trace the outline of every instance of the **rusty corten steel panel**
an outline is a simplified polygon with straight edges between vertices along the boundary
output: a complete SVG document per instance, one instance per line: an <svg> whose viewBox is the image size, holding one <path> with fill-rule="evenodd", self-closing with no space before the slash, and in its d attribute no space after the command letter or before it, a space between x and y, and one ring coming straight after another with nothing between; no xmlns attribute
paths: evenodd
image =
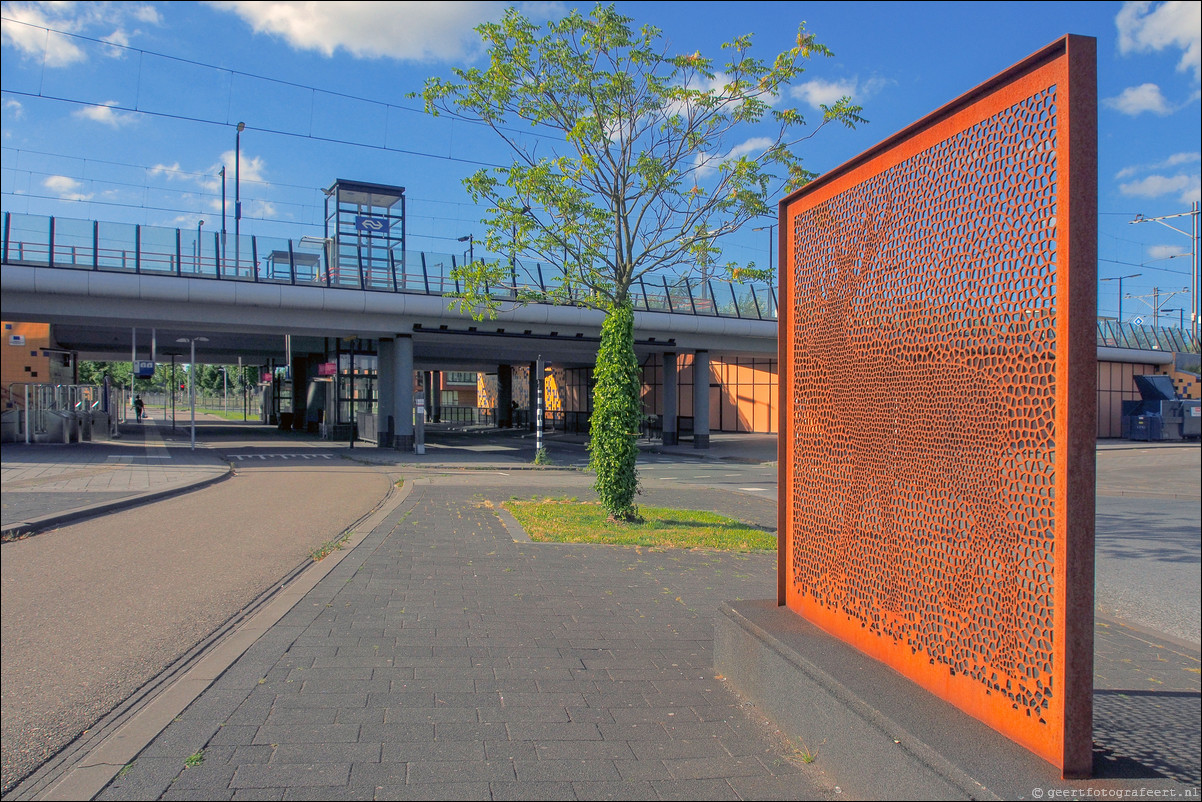
<svg viewBox="0 0 1202 802"><path fill-rule="evenodd" d="M1069 35L788 198L781 203L780 360L781 421L779 602L1059 766L1065 776L1088 776L1091 768L1095 386L1096 164L1095 40Z"/></svg>

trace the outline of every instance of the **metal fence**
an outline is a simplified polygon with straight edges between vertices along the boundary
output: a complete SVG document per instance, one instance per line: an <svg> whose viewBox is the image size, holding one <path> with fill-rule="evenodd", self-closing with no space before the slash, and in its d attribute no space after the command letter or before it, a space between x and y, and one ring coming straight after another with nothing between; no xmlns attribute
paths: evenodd
<svg viewBox="0 0 1202 802"><path fill-rule="evenodd" d="M464 265L457 255L420 251L391 250L384 254L362 247L350 258L344 245L336 256L333 241L309 236L295 240L244 235L238 237L213 231L89 221L5 212L3 218L3 263L81 270L381 292L452 296L465 290L455 271ZM631 296L636 310L707 316L776 320L776 291L771 285L663 275L654 280L640 280L632 287ZM562 284L561 268L540 263L514 262L508 282L487 288L493 298L549 303Z"/></svg>

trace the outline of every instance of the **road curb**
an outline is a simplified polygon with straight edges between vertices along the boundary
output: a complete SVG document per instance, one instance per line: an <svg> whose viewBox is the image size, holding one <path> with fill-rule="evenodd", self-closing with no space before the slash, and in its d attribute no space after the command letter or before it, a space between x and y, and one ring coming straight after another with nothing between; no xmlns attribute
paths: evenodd
<svg viewBox="0 0 1202 802"><path fill-rule="evenodd" d="M34 535L47 530L105 515L110 513L151 503L166 498L185 494L225 480L234 475L233 466L227 466L223 473L198 480L187 480L145 493L138 493L126 498L94 504L4 525L0 530L0 536L5 542Z"/></svg>
<svg viewBox="0 0 1202 802"><path fill-rule="evenodd" d="M409 498L414 483L408 481L398 489L393 475L388 493L375 508L345 528L343 533L350 533L346 545L317 562L306 560L186 654L85 733L85 740L67 746L56 760L50 761L14 789L8 799L74 800L95 798L113 778L248 649L365 540L392 513Z"/></svg>

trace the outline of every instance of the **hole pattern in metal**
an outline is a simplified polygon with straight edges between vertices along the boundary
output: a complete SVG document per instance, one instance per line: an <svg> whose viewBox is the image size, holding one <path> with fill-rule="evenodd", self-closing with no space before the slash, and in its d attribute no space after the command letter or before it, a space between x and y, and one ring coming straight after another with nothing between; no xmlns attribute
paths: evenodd
<svg viewBox="0 0 1202 802"><path fill-rule="evenodd" d="M810 534L795 544L792 575L795 591L930 659L1005 696L1032 716L1041 717L1052 688L1053 499L1056 204L1055 91L1048 89L792 219L797 253L795 353L801 355L794 378L795 414L793 513L799 530Z"/></svg>
<svg viewBox="0 0 1202 802"><path fill-rule="evenodd" d="M1077 563L1075 554L1092 554L1092 493L1071 476L1087 473L1076 420L1094 426L1079 369L1085 309L1093 342L1092 298L1067 290L1084 284L1094 254L1077 248L1069 271L1069 251L1089 237L1092 149L1084 133L1070 170L1070 116L1089 132L1089 111L1067 113L1094 97L1086 55L1067 56L1069 39L1087 55L1090 40L1068 37L782 202L781 353L782 420L780 602L1077 776L1089 770L1089 704L1086 628L1092 625L1092 595L1074 590L1076 582L1092 584L1092 561ZM1082 209L1070 224L1070 206Z"/></svg>

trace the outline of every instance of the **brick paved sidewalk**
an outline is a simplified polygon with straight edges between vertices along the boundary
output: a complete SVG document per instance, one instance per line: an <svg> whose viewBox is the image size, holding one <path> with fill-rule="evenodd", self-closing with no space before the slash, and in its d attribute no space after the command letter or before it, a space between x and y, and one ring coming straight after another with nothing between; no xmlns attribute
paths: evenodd
<svg viewBox="0 0 1202 802"><path fill-rule="evenodd" d="M767 596L775 583L774 555L517 543L484 501L508 498L513 487L475 475L416 487L407 501L167 729L98 798L102 799L189 798L597 798L642 799L828 798L831 794L817 770L798 759L713 676L711 654L715 608L724 599Z"/></svg>

